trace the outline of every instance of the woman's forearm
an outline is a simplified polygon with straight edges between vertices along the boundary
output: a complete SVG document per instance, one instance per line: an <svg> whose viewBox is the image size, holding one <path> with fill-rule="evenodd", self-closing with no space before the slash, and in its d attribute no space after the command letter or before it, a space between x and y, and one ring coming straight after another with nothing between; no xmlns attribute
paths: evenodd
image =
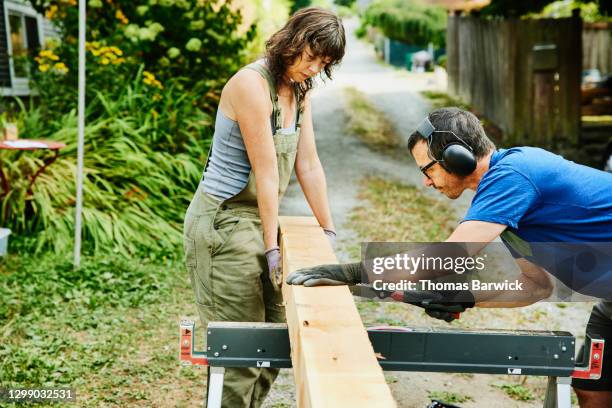
<svg viewBox="0 0 612 408"><path fill-rule="evenodd" d="M296 174L301 187L307 201L321 227L335 231L335 229L331 215L328 200L325 173L320 164L311 168L307 171Z"/></svg>
<svg viewBox="0 0 612 408"><path fill-rule="evenodd" d="M256 178L257 199L260 217L262 224L264 244L266 250L274 247L278 245L278 208L279 204L278 197L278 173L277 176Z"/></svg>

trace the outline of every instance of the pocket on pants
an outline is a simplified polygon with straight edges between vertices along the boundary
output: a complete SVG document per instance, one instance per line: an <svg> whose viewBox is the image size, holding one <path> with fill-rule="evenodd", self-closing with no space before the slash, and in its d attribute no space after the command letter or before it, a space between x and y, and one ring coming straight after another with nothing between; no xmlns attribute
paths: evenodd
<svg viewBox="0 0 612 408"><path fill-rule="evenodd" d="M214 255L220 252L232 238L238 227L242 219L236 216L222 214L218 214L213 221L212 232L215 236L214 243L212 247L211 254Z"/></svg>

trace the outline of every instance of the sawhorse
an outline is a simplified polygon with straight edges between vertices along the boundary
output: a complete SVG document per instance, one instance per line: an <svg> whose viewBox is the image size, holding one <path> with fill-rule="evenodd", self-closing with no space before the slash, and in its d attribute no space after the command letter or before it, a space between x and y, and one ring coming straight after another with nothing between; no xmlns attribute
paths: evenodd
<svg viewBox="0 0 612 408"><path fill-rule="evenodd" d="M576 340L570 333L553 331L450 330L392 327L372 327L367 330L375 352L381 357L379 362L383 370L404 371L497 374L547 376L549 380L543 408L571 408L571 378L597 379L601 376L604 339L587 337L585 344L585 361L576 363L574 358ZM194 321L185 320L181 321L180 359L183 365L208 365L210 369L208 381L207 408L219 408L221 403L225 367L291 368L289 337L286 324L266 323L212 322L207 327L207 352L199 352L194 349L195 325Z"/></svg>

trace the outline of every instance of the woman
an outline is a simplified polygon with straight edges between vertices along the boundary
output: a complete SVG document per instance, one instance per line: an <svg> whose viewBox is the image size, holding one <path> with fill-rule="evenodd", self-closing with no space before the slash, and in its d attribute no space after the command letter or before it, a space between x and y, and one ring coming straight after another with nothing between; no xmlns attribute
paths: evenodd
<svg viewBox="0 0 612 408"><path fill-rule="evenodd" d="M344 54L345 36L341 21L334 13L318 8L306 8L295 13L281 30L277 32L267 41L265 58L248 65L233 76L224 87L217 114L213 141L202 180L186 213L184 236L186 264L189 271L202 324L206 326L209 321L250 321L283 322L285 316L280 289L282 278L278 240L278 215L279 203L287 187L294 165L297 178L316 219L333 242L335 234L327 199L325 175L316 151L309 94L316 76L322 71L330 79L332 68L340 62ZM226 370L223 392L223 407L260 407L279 369L232 368Z"/></svg>

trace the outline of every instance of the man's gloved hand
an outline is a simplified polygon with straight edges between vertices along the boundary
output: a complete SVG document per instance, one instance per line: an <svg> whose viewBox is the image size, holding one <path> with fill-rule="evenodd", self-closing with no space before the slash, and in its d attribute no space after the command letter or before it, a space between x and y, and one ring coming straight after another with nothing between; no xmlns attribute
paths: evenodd
<svg viewBox="0 0 612 408"><path fill-rule="evenodd" d="M273 286L276 291L280 290L282 283L283 276L282 272L282 268L280 248L278 246L265 251L265 255L267 260L270 280Z"/></svg>
<svg viewBox="0 0 612 408"><path fill-rule="evenodd" d="M323 228L323 230L329 241L333 249L335 250L336 239L337 235L335 231L330 229Z"/></svg>
<svg viewBox="0 0 612 408"><path fill-rule="evenodd" d="M290 274L287 278L286 284L294 285L315 286L338 285L353 285L362 282L362 275L365 275L365 271L361 262L357 263L320 265L315 267L300 269Z"/></svg>
<svg viewBox="0 0 612 408"><path fill-rule="evenodd" d="M475 307L475 299L471 291L464 290L462 291L406 291L402 292L402 298L398 300L421 307L425 310L426 314L434 318L450 322L456 319L459 314L464 312L469 308Z"/></svg>

